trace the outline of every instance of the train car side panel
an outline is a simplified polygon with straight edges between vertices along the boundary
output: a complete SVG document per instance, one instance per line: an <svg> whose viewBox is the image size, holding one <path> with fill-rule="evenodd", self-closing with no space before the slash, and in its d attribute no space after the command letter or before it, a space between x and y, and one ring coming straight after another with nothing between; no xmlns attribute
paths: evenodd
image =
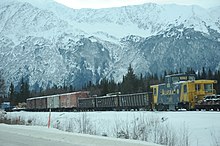
<svg viewBox="0 0 220 146"><path fill-rule="evenodd" d="M54 101L52 100L54 100L52 96L47 96L47 107L50 108L54 108Z"/></svg>
<svg viewBox="0 0 220 146"><path fill-rule="evenodd" d="M36 109L41 110L48 108L47 107L47 98L46 97L42 97L40 98L36 98Z"/></svg>
<svg viewBox="0 0 220 146"><path fill-rule="evenodd" d="M95 109L95 98L79 98L78 101L78 107L80 110Z"/></svg>
<svg viewBox="0 0 220 146"><path fill-rule="evenodd" d="M59 95L57 95L53 96L54 100L53 99L54 103L54 108L56 108L56 109L60 107L60 104L59 99L60 101Z"/></svg>
<svg viewBox="0 0 220 146"><path fill-rule="evenodd" d="M96 100L96 108L99 110L116 110L118 106L116 101L118 100L118 96L116 95L111 95L113 96L109 96L97 97Z"/></svg>
<svg viewBox="0 0 220 146"><path fill-rule="evenodd" d="M50 95L52 96L47 96L47 107L53 109L59 108L60 106L60 100L59 102L60 98L59 100L59 95Z"/></svg>
<svg viewBox="0 0 220 146"><path fill-rule="evenodd" d="M67 95L60 95L60 108L67 108Z"/></svg>
<svg viewBox="0 0 220 146"><path fill-rule="evenodd" d="M67 107L70 108L76 108L77 106L77 94L71 94L67 96Z"/></svg>
<svg viewBox="0 0 220 146"><path fill-rule="evenodd" d="M122 109L126 109L124 110L129 109L127 110L134 109L150 109L148 108L152 105L149 104L149 96L153 96L147 93L134 93L136 94L131 94L119 95L119 108Z"/></svg>

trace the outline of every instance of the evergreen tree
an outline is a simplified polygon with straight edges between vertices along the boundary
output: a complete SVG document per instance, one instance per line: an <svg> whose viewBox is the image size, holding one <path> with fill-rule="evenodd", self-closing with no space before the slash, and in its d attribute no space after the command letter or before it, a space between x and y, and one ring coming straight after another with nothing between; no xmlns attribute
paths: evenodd
<svg viewBox="0 0 220 146"><path fill-rule="evenodd" d="M11 84L9 88L9 96L10 98L14 98L15 90L14 85L11 81Z"/></svg>
<svg viewBox="0 0 220 146"><path fill-rule="evenodd" d="M26 99L29 98L30 94L28 81L25 82L23 77L22 77L20 85L20 92L18 102L26 102Z"/></svg>
<svg viewBox="0 0 220 146"><path fill-rule="evenodd" d="M15 96L15 92L13 83L11 81L11 84L9 88L9 100L10 100L12 105L13 105L17 104L15 103L16 101Z"/></svg>
<svg viewBox="0 0 220 146"><path fill-rule="evenodd" d="M201 79L201 75L199 71L198 70L196 77L196 79Z"/></svg>
<svg viewBox="0 0 220 146"><path fill-rule="evenodd" d="M180 74L183 73L182 69L180 68L179 67L179 72Z"/></svg>
<svg viewBox="0 0 220 146"><path fill-rule="evenodd" d="M202 68L201 79L207 79L207 75L206 74L205 68L204 67Z"/></svg>
<svg viewBox="0 0 220 146"><path fill-rule="evenodd" d="M6 94L6 90L5 81L3 77L3 73L4 72L0 71L0 97L4 98Z"/></svg>
<svg viewBox="0 0 220 146"><path fill-rule="evenodd" d="M107 79L105 78L104 77L101 81L100 85L102 89L101 91L101 95L107 95L105 94L109 93L109 84Z"/></svg>
<svg viewBox="0 0 220 146"><path fill-rule="evenodd" d="M26 100L26 99L30 97L29 84L27 80L25 83L24 89L25 93L25 97L24 95L25 98L25 102Z"/></svg>
<svg viewBox="0 0 220 146"><path fill-rule="evenodd" d="M24 101L25 91L25 85L23 77L22 76L20 87L20 94L18 102L19 100L19 102L23 102Z"/></svg>
<svg viewBox="0 0 220 146"><path fill-rule="evenodd" d="M122 93L133 93L138 91L138 80L135 74L134 73L132 66L131 68L131 63L128 68L128 71L126 75L123 79L122 85L121 87Z"/></svg>
<svg viewBox="0 0 220 146"><path fill-rule="evenodd" d="M186 74L191 74L191 68L189 67L187 67L186 72Z"/></svg>
<svg viewBox="0 0 220 146"><path fill-rule="evenodd" d="M66 81L64 79L63 91L63 92L67 92L68 90L68 88L66 84Z"/></svg>
<svg viewBox="0 0 220 146"><path fill-rule="evenodd" d="M207 79L213 79L213 74L210 68L209 69L207 75Z"/></svg>
<svg viewBox="0 0 220 146"><path fill-rule="evenodd" d="M73 86L71 84L69 87L69 91L72 92L74 91Z"/></svg>
<svg viewBox="0 0 220 146"><path fill-rule="evenodd" d="M117 86L114 80L112 79L108 82L109 84L108 85L108 89L110 93L113 93L117 91Z"/></svg>
<svg viewBox="0 0 220 146"><path fill-rule="evenodd" d="M217 84L214 84L214 88L215 88L217 94L220 94L220 71L218 70L219 71L215 71L213 79L214 78L216 81L217 79Z"/></svg>
<svg viewBox="0 0 220 146"><path fill-rule="evenodd" d="M146 81L143 76L141 73L138 85L139 89L138 87L138 92L146 92L146 88L145 84L146 86Z"/></svg>

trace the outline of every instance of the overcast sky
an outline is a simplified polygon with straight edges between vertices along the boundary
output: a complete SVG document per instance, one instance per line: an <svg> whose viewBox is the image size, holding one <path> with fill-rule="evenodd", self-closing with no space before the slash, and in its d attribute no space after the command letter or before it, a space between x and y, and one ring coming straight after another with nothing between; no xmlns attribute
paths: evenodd
<svg viewBox="0 0 220 146"><path fill-rule="evenodd" d="M56 1L63 4L67 6L75 9L86 8L99 8L116 7L128 5L134 5L146 3L152 2L150 3L164 4L168 4L172 3L186 5L198 5L204 8L208 8L216 6L220 6L220 0L54 0Z"/></svg>

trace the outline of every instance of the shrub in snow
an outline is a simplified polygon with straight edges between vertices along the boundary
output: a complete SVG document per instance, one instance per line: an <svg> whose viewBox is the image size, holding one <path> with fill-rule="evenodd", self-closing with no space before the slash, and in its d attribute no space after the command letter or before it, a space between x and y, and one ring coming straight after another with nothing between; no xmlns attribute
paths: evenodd
<svg viewBox="0 0 220 146"><path fill-rule="evenodd" d="M96 134L93 123L91 121L85 112L84 114L83 112L82 116L77 119L74 120L76 120L76 124L77 124L79 128L78 129L79 131L77 132L85 134L90 134L94 135Z"/></svg>
<svg viewBox="0 0 220 146"><path fill-rule="evenodd" d="M117 133L117 138L129 139L129 134L127 130L127 132L122 130L118 132Z"/></svg>
<svg viewBox="0 0 220 146"><path fill-rule="evenodd" d="M126 139L130 139L146 141L160 144L170 146L189 146L189 132L187 127L183 125L178 131L173 128L169 123L169 119L165 117L152 116L148 116L144 113L140 114L135 114L129 113L128 117L110 117L114 120L97 116L97 119L90 116L93 115L94 117L94 113L52 113L51 122L51 127L61 130L71 132L87 134L105 136L121 138ZM26 113L21 115L16 113L15 112L14 116L8 116L11 114L7 114L5 121L9 124L21 124L32 125L47 126L48 114L42 113L38 113L38 116L31 114L25 118ZM101 113L95 113L97 114L104 115ZM120 113L116 114L124 115ZM129 115L134 115L132 117Z"/></svg>
<svg viewBox="0 0 220 146"><path fill-rule="evenodd" d="M217 136L216 138L216 132L217 131L213 130L209 133L211 133L212 141L213 144L211 145L216 146L220 146L220 140Z"/></svg>
<svg viewBox="0 0 220 146"><path fill-rule="evenodd" d="M26 126L27 125L31 125L32 123L32 119L28 119Z"/></svg>
<svg viewBox="0 0 220 146"><path fill-rule="evenodd" d="M4 112L6 111L0 110L0 123L6 123L4 122L6 119L6 114L8 113Z"/></svg>
<svg viewBox="0 0 220 146"><path fill-rule="evenodd" d="M96 135L96 130L94 125L95 125L87 115L88 114L84 113L81 116L77 117L71 118L67 121L65 123L66 127L63 127L63 125L64 123L59 122L58 121L54 127L55 128L66 131L71 132L81 133L86 134Z"/></svg>
<svg viewBox="0 0 220 146"><path fill-rule="evenodd" d="M123 121L119 121L118 118L115 122L115 129L114 127L115 136L118 138L130 139L146 141L169 146L188 146L189 144L188 130L185 128L179 133L183 135L181 135L177 136L177 133L169 124L157 117L145 117L140 115L139 117L134 117L132 121L127 120Z"/></svg>

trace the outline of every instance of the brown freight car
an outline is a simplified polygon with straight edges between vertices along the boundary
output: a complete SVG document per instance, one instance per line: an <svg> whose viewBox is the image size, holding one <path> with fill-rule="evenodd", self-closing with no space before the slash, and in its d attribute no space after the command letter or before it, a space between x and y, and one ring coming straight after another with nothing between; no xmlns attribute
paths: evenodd
<svg viewBox="0 0 220 146"><path fill-rule="evenodd" d="M36 107L34 107L38 110L42 110L47 109L47 97L45 96L43 97L35 98L36 102Z"/></svg>
<svg viewBox="0 0 220 146"><path fill-rule="evenodd" d="M87 91L78 91L80 92L75 92L63 94L60 95L60 107L63 108L69 108L69 109L71 108L76 109L78 104L78 99L81 98L89 98L89 92Z"/></svg>
<svg viewBox="0 0 220 146"><path fill-rule="evenodd" d="M27 109L35 109L36 107L36 99L34 98L30 98L28 99L27 100Z"/></svg>

